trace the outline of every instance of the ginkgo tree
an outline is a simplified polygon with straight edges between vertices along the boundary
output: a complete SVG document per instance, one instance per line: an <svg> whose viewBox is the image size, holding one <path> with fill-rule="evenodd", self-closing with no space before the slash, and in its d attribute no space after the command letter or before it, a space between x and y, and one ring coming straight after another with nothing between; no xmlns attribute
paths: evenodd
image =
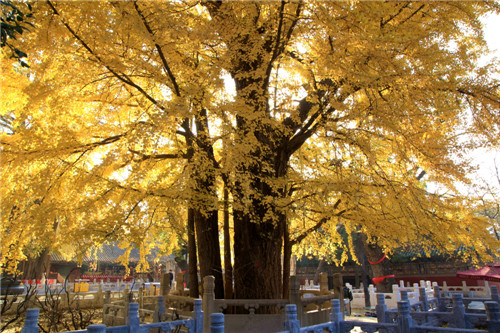
<svg viewBox="0 0 500 333"><path fill-rule="evenodd" d="M230 196L234 266L234 294L236 298L279 298L286 294L287 262L292 252L318 254L343 246L339 228L366 235L366 245L388 253L399 245L420 242L450 252L462 245L471 259L485 258L500 244L487 230L487 222L473 214L472 203L455 189L456 183L467 183L471 165L462 154L478 145L497 146L499 137L499 90L494 75L496 63L478 66L478 58L487 51L479 16L498 10L498 2L357 2L281 1L259 2L211 1L102 1L86 2L40 1L33 5L35 29L18 41L29 56L29 70L2 61L2 113L10 128L2 136L2 265L13 269L33 245L58 251L71 247L80 255L104 242L118 241L124 248L138 247L143 255L142 269L147 269L146 255L153 246L170 252L185 229L188 214L193 218L201 276L215 275L217 297L224 297L220 244L222 189L226 188ZM426 170L426 182L438 184L448 192L430 193L416 175Z"/></svg>

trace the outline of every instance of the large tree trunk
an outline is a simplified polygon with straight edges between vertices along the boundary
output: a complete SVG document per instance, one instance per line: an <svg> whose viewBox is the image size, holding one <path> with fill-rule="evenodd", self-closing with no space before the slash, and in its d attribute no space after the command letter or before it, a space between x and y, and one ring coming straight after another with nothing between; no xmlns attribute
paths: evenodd
<svg viewBox="0 0 500 333"><path fill-rule="evenodd" d="M362 235L363 246L366 256L371 263L371 268L373 275L372 279L380 278L385 277L382 281L376 284L377 290L379 292L392 292L392 285L396 283L394 277L390 276L394 274L390 260L386 258L382 260L380 259L384 258L385 254L381 248L374 242L369 242L365 234L359 234Z"/></svg>
<svg viewBox="0 0 500 333"><path fill-rule="evenodd" d="M21 279L27 279L31 280L42 279L43 276L48 274L50 269L50 253L49 249L45 248L38 256L34 257L29 257L28 260L23 262L21 270L23 271Z"/></svg>
<svg viewBox="0 0 500 333"><path fill-rule="evenodd" d="M285 184L280 184L286 175L288 162L291 155L312 131L296 139L292 146L288 141L298 128L293 120L288 121L285 129L279 121L271 115L269 108L269 86L272 70L280 55L284 51L299 17L301 4L294 5L292 13L285 10L287 2L282 2L280 8L281 17L271 16L267 25L260 27L256 24L260 19L260 9L253 13L253 19L246 18L242 23L251 22L242 33L233 31L234 21L228 18L237 13L221 2L205 1L204 5L208 10L212 19L213 27L219 34L233 54L226 68L234 80L236 91L236 130L234 138L234 147L240 152L238 161L232 161L235 181L231 189L233 199L234 245L234 286L236 298L279 298L283 295L281 257L283 247L284 225L286 216L276 202L285 196ZM301 117L298 121L306 120Z"/></svg>
<svg viewBox="0 0 500 333"><path fill-rule="evenodd" d="M270 299L281 298L282 292L281 264L282 234L280 228L269 222L258 222L251 220L249 214L239 211L235 211L234 216L235 224L234 243L239 245L234 247L235 260L234 269L234 276L235 298L257 299L259 298Z"/></svg>
<svg viewBox="0 0 500 333"><path fill-rule="evenodd" d="M283 294L282 285L282 268L281 264L284 234L284 226L286 219L284 212L272 202L268 202L269 198L281 198L285 190L270 186L270 182L285 175L288 159L285 154L276 154L277 149L271 146L260 149L253 152L255 160L261 161L261 165L242 165L242 175L250 176L250 186L246 188L238 180L234 189L233 197L236 202L233 209L234 227L234 280L235 297L248 299L257 298L281 298ZM263 138L259 138L262 143L267 141ZM267 142L276 142L268 139ZM246 206L251 202L251 207ZM242 208L247 207L246 211ZM249 191L250 195L245 191Z"/></svg>

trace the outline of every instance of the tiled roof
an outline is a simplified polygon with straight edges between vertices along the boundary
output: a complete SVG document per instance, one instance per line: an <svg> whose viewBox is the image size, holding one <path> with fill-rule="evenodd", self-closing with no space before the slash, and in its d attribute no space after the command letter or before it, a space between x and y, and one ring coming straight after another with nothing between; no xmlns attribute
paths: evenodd
<svg viewBox="0 0 500 333"><path fill-rule="evenodd" d="M101 248L97 250L96 257L94 254L85 256L82 262L96 262L96 258L98 263L116 263L119 257L125 253L125 250L120 248L116 245L112 245L104 244ZM74 258L70 260L65 259L64 257L57 253L51 253L51 262L55 263L58 262L67 262L76 261L76 259ZM133 248L130 253L129 260L130 263L137 263L140 259L139 249ZM147 256L147 261L152 261L156 256L158 252L157 250L153 250L151 254ZM173 255L163 256L159 259L162 261L174 260Z"/></svg>
<svg viewBox="0 0 500 333"><path fill-rule="evenodd" d="M404 248L397 249L394 254L408 259L425 258L435 258L435 259L444 257L455 256L460 256L461 252L466 252L471 249L461 246L459 247L451 253L447 253L440 251L435 247L433 245L429 250L429 247L425 248L419 244L408 246Z"/></svg>

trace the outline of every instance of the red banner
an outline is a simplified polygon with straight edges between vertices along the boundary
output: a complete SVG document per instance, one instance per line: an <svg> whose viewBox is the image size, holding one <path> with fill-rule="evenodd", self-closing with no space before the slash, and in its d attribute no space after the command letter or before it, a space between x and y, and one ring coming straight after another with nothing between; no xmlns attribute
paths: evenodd
<svg viewBox="0 0 500 333"><path fill-rule="evenodd" d="M383 281L384 279L389 278L395 278L395 275L385 275L387 276L375 277L372 279L374 284L376 285L377 284Z"/></svg>
<svg viewBox="0 0 500 333"><path fill-rule="evenodd" d="M381 263L386 257L386 254L384 254L382 258L376 262L371 262L369 259L368 262L373 265Z"/></svg>

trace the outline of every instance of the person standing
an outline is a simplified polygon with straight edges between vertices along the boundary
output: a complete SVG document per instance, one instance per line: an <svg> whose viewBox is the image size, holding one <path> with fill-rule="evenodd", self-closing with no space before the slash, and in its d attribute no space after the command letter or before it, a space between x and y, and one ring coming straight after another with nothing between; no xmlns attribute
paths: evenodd
<svg viewBox="0 0 500 333"><path fill-rule="evenodd" d="M168 275L170 279L169 286L170 284L170 288L172 287L172 283L174 276L171 269L170 271L169 269L169 271Z"/></svg>

